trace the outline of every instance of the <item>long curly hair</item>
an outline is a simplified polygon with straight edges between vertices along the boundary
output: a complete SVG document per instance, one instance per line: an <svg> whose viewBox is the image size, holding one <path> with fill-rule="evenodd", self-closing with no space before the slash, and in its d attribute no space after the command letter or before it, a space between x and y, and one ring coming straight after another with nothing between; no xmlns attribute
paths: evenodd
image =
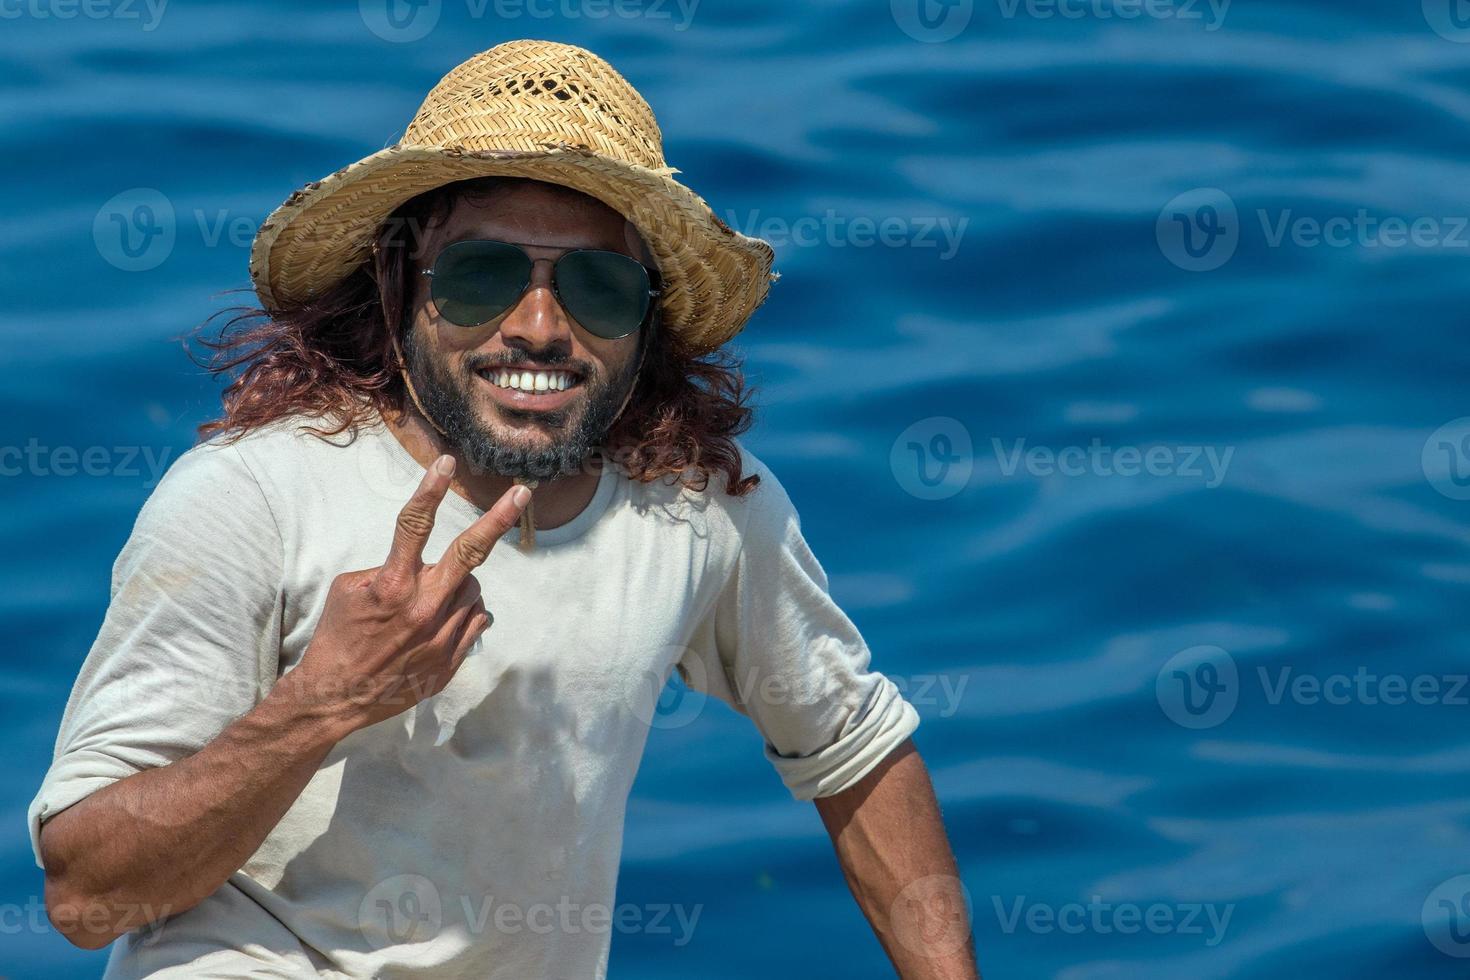
<svg viewBox="0 0 1470 980"><path fill-rule="evenodd" d="M325 439L376 421L376 417L405 413L407 395L388 324L403 333L410 285L426 229L446 217L458 200L488 196L513 177L464 180L426 192L400 206L381 226L371 258L337 285L304 302L272 312L253 306L232 307L209 317L193 336L209 353L196 359L214 375L228 380L222 394L224 415L197 428L200 440L220 435L228 442L284 417L300 414L313 420L306 430ZM733 439L751 426L753 411L738 359L726 350L702 351L691 348L675 333L658 327L656 310L643 342L648 346L630 401L605 438L605 449L633 479L648 482L672 476L691 490L704 491L712 474L723 474L726 492L741 497L755 488L760 477L742 472L741 454ZM210 326L222 316L230 317L216 333Z"/></svg>

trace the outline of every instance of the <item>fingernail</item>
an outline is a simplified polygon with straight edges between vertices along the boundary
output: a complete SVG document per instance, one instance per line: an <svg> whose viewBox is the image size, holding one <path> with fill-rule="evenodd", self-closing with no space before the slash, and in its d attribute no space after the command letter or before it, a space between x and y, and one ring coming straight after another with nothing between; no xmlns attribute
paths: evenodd
<svg viewBox="0 0 1470 980"><path fill-rule="evenodd" d="M441 475L452 475L455 468L455 460L453 456L445 454L439 457L434 464L435 471Z"/></svg>
<svg viewBox="0 0 1470 980"><path fill-rule="evenodd" d="M515 505L519 507L523 507L527 505L531 498L532 494L531 490L527 487L523 485L517 485L512 492L512 500Z"/></svg>

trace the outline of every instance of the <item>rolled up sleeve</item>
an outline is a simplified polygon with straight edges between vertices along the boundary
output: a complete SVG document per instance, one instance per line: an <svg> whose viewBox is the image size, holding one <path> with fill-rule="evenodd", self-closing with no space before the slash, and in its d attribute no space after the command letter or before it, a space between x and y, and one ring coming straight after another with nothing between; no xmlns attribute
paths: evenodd
<svg viewBox="0 0 1470 980"><path fill-rule="evenodd" d="M744 503L744 524L735 564L680 664L680 675L690 687L721 699L752 719L766 741L766 755L794 797L804 800L834 795L857 783L916 730L919 716L890 679L871 668L871 652L858 630L830 596L827 577L801 533L798 515L785 491L767 468L755 463L762 482Z"/></svg>
<svg viewBox="0 0 1470 980"><path fill-rule="evenodd" d="M269 506L241 454L233 447L205 443L178 458L144 506L114 566L109 608L66 704L51 766L27 812L36 865L41 866L40 829L45 820L111 783L146 769L165 766L202 748L235 719L253 707L273 679L280 637L282 545Z"/></svg>

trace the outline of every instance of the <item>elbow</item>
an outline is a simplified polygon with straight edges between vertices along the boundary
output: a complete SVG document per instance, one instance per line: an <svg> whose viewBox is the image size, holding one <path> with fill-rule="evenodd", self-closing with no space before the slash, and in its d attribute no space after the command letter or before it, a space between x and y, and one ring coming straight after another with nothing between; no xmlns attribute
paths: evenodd
<svg viewBox="0 0 1470 980"><path fill-rule="evenodd" d="M57 829L49 822L41 828L41 857L45 875L44 890L44 904L48 920L54 929L69 942L82 949L94 950L104 948L126 930L118 928L120 917L113 912L112 903L83 884L79 870L64 855Z"/></svg>
<svg viewBox="0 0 1470 980"><path fill-rule="evenodd" d="M67 882L47 872L44 892L44 901L48 919L55 930L69 942L80 949L93 950L104 948L121 934L109 903L99 898L80 893Z"/></svg>

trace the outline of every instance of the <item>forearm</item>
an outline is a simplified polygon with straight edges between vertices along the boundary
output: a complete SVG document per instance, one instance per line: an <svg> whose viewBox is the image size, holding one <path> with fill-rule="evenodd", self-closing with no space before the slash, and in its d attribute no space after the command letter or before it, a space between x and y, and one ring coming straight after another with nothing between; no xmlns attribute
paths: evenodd
<svg viewBox="0 0 1470 980"><path fill-rule="evenodd" d="M907 980L922 978L956 978L967 980L978 977L968 916L956 867L927 770L911 741L898 748L861 782L839 794L815 801L832 840L850 889L900 975Z"/></svg>
<svg viewBox="0 0 1470 980"><path fill-rule="evenodd" d="M278 685L260 704L230 725L200 751L172 764L132 775L108 786L48 820L42 829L41 848L46 874L46 905L53 923L73 944L97 949L146 921L188 910L218 889L256 850L294 802L335 743L346 733L340 724L288 693L289 685Z"/></svg>

